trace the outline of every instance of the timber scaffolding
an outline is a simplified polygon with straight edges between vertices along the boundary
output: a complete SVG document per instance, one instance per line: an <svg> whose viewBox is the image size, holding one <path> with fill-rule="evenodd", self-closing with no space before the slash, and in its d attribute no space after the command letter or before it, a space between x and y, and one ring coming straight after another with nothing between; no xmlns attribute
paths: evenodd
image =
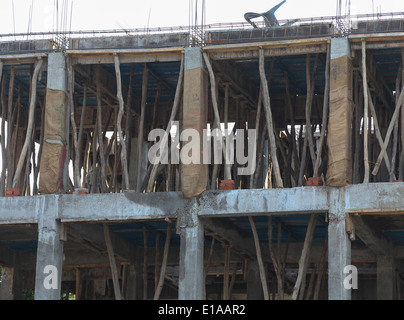
<svg viewBox="0 0 404 320"><path fill-rule="evenodd" d="M70 299L180 299L402 299L404 246L404 113L401 108L403 97L404 16L401 12L377 17L365 16L354 18L344 27L334 18L308 19L286 28L253 28L243 23L194 29L118 30L56 34L0 35L0 81L2 169L0 191L0 264L2 272L0 298ZM245 163L197 164L151 164L146 156L155 143L148 138L152 128L171 133L171 121L176 121L177 133L190 128L198 132L224 124L235 130L257 129L253 150L242 150L255 156L256 169L251 175L238 175L238 169L246 167ZM344 288L344 280L351 274L344 268L351 265L358 269L358 289ZM187 144L204 155L202 145L193 141ZM179 142L169 139L171 155ZM49 285L49 275L56 277L53 285Z"/></svg>

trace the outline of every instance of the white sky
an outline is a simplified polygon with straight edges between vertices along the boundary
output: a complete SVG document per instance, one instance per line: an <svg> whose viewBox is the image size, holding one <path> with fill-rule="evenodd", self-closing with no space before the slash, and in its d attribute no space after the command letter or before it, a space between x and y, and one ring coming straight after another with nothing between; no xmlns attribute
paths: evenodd
<svg viewBox="0 0 404 320"><path fill-rule="evenodd" d="M174 26L189 26L189 0L59 0L59 15L61 15L63 1L67 2L69 14L67 30L70 30L70 9L73 2L73 11L71 25L71 30L98 30L109 29L157 27ZM0 34L15 33L27 33L29 24L30 9L33 2L33 10L31 26L31 31L36 32L54 31L54 5L56 0L0 0L1 5L0 16ZM241 22L245 21L243 16L245 12L265 12L282 0L205 0L206 14L206 24L225 22ZM336 0L288 0L276 13L277 19L288 19L309 17L332 16L336 15ZM351 14L370 13L379 11L384 12L404 12L404 0L351 0ZM199 6L203 0L199 0Z"/></svg>

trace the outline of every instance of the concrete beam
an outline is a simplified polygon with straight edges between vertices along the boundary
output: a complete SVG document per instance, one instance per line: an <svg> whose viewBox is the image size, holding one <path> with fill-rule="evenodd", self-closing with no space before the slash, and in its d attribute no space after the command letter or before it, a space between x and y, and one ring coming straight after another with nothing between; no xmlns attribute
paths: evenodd
<svg viewBox="0 0 404 320"><path fill-rule="evenodd" d="M159 219L167 219L165 218L175 219L180 208L181 202L179 196L175 193L151 193L147 194L127 193L116 193L114 194L64 195L59 198L60 221L64 222L71 222L86 221L90 222L111 221L121 221Z"/></svg>
<svg viewBox="0 0 404 320"><path fill-rule="evenodd" d="M140 63L165 62L180 61L182 52L185 48L178 47L174 48L144 49L116 49L82 50L67 50L66 54L71 56L73 64L114 64L114 54L117 53L120 57L120 61L122 64L131 63Z"/></svg>
<svg viewBox="0 0 404 320"><path fill-rule="evenodd" d="M198 216L205 216L218 217L233 216L231 217L266 214L264 215L275 214L297 214L318 213L327 212L329 207L328 202L328 189L325 187L301 187L303 188L283 189L257 189L243 190L221 191L207 191L194 200L198 203Z"/></svg>
<svg viewBox="0 0 404 320"><path fill-rule="evenodd" d="M219 45L209 45L204 47L204 51L208 52L211 59L216 60L247 59L258 58L259 49L264 48L264 54L266 57L316 53L323 53L327 52L327 47L329 42L329 38L318 38L316 39L292 40L276 41L235 44Z"/></svg>
<svg viewBox="0 0 404 320"><path fill-rule="evenodd" d="M372 183L370 184L359 184L347 186L345 194L345 206L347 213L374 214L404 214L404 199L402 196L404 193L404 183Z"/></svg>

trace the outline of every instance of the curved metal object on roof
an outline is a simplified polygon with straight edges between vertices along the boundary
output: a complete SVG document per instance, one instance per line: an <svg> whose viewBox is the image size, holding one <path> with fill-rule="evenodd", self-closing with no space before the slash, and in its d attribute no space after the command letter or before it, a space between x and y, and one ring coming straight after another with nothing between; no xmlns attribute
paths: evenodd
<svg viewBox="0 0 404 320"><path fill-rule="evenodd" d="M266 27L274 27L279 26L279 22L275 16L275 12L287 1L285 0L284 0L272 8L268 11L264 13L259 13L249 12L245 13L244 17L254 28L258 28L256 24L250 20L259 17L263 17ZM286 26L292 24L298 20L299 19L296 19L282 26Z"/></svg>

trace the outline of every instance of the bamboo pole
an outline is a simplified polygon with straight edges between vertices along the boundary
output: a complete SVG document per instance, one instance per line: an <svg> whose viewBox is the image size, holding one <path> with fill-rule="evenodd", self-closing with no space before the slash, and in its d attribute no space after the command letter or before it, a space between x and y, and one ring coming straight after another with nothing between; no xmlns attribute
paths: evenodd
<svg viewBox="0 0 404 320"><path fill-rule="evenodd" d="M155 290L154 300L159 300L164 283L164 280L166 271L168 256L170 243L171 235L172 223L169 219L166 235L163 257L162 265L160 271L160 275L158 285L156 291Z"/></svg>
<svg viewBox="0 0 404 320"><path fill-rule="evenodd" d="M140 193L141 183L142 157L143 141L144 127L146 108L147 95L148 79L148 69L147 64L144 64L143 71L142 90L141 109L141 113L139 123L138 133L137 150L137 156L138 154L137 163L137 175L136 192Z"/></svg>
<svg viewBox="0 0 404 320"><path fill-rule="evenodd" d="M257 259L259 267L260 275L264 296L264 300L269 300L269 296L268 287L265 271L264 265L263 263L261 251L260 244L255 224L252 216L249 216L248 218L252 229L256 251Z"/></svg>
<svg viewBox="0 0 404 320"><path fill-rule="evenodd" d="M115 295L115 299L118 300L122 300L119 282L117 268L112 243L110 238L110 234L108 224L104 223L103 225L105 242L107 247L108 254L111 270L114 289Z"/></svg>
<svg viewBox="0 0 404 320"><path fill-rule="evenodd" d="M26 135L24 143L19 160L17 166L13 181L13 188L16 188L18 183L20 179L21 171L27 156L27 153L30 142L34 123L33 123L35 107L36 97L37 78L43 64L43 60L39 58L35 63L34 71L31 85L32 91L29 108L28 123Z"/></svg>
<svg viewBox="0 0 404 320"><path fill-rule="evenodd" d="M170 116L166 131L161 144L162 146L166 146L170 132L172 127L172 123L176 116L180 103L180 99L183 86L184 66L184 57L182 54L181 59L181 63L180 67L179 76L176 89L173 105ZM147 186L147 193L152 191L155 179L159 166L160 160L163 155L164 154L160 154L160 158L155 160L153 165L152 163L152 169ZM170 152L170 150L166 151L165 150L161 152Z"/></svg>
<svg viewBox="0 0 404 320"><path fill-rule="evenodd" d="M127 160L127 151L126 144L123 137L121 124L124 111L124 103L122 94L122 90L120 64L119 55L114 55L115 68L117 84L117 96L119 103L119 109L117 121L117 137L121 144L121 163L123 170L123 179L125 186L123 187L127 190L130 190L129 180ZM141 161L139 157L138 165L139 169ZM143 104L142 107L142 116L144 116L143 111ZM138 169L138 174L140 172ZM140 131L141 133L144 131Z"/></svg>
<svg viewBox="0 0 404 320"><path fill-rule="evenodd" d="M369 145L368 138L368 130L369 132L368 123L368 115L369 103L368 90L367 77L366 54L366 43L364 39L362 41L362 61L363 79L363 83L364 105L364 118L363 116L364 126L363 132L364 140L364 161L365 171L363 183L369 183L369 156L368 143Z"/></svg>
<svg viewBox="0 0 404 320"><path fill-rule="evenodd" d="M323 107L322 122L321 133L317 152L317 156L314 169L313 177L319 177L319 169L321 161L322 151L324 143L326 130L327 130L328 117L329 103L330 78L330 49L328 45L326 55L325 80L325 85L324 94Z"/></svg>
<svg viewBox="0 0 404 320"><path fill-rule="evenodd" d="M264 104L268 133L270 144L270 148L271 152L270 152L275 174L276 181L279 188L283 188L283 184L280 171L277 155L276 142L273 126L273 122L271 109L269 93L268 84L265 73L265 65L264 50L260 48L259 53L259 66L261 82L263 90L263 100Z"/></svg>
<svg viewBox="0 0 404 320"><path fill-rule="evenodd" d="M310 220L308 226L306 234L303 248L299 262L299 267L297 279L293 290L292 297L293 300L297 300L300 295L304 294L304 289L302 286L303 279L305 278L308 263L310 254L310 251L314 234L314 232L318 216L318 214L311 214Z"/></svg>

